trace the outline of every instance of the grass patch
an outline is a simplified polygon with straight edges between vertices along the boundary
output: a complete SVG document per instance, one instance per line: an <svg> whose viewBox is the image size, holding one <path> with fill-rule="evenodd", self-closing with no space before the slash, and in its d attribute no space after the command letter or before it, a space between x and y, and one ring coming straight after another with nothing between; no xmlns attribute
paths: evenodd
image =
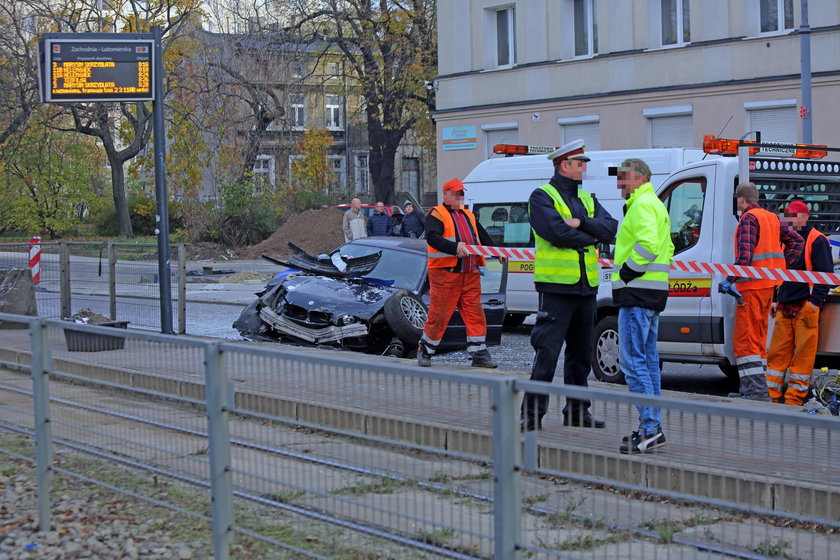
<svg viewBox="0 0 840 560"><path fill-rule="evenodd" d="M281 503L291 503L306 494L306 492L302 490L287 490L282 492L263 494L262 497L266 499Z"/></svg>
<svg viewBox="0 0 840 560"><path fill-rule="evenodd" d="M675 534L681 531L683 528L682 523L667 519L660 519L662 520L649 521L644 524L644 527L653 530L656 534L660 542L667 543L671 543Z"/></svg>
<svg viewBox="0 0 840 560"><path fill-rule="evenodd" d="M383 479L378 481L358 484L339 488L333 491L332 494L339 495L359 496L369 494L391 494L400 488L412 486L416 486L416 481L412 480L405 480L403 481L391 479Z"/></svg>
<svg viewBox="0 0 840 560"><path fill-rule="evenodd" d="M428 531L424 530L418 531L417 540L424 543L442 547L447 545L449 540L453 538L456 534L454 530L450 528L445 528Z"/></svg>
<svg viewBox="0 0 840 560"><path fill-rule="evenodd" d="M787 560L793 560L794 557L787 553L787 551L791 546L790 542L780 539L767 539L756 544L753 549L756 553L773 558L779 558Z"/></svg>
<svg viewBox="0 0 840 560"><path fill-rule="evenodd" d="M548 499L549 495L548 493L541 493L539 494L535 494L526 496L522 498L522 502L527 505L532 505L544 502Z"/></svg>

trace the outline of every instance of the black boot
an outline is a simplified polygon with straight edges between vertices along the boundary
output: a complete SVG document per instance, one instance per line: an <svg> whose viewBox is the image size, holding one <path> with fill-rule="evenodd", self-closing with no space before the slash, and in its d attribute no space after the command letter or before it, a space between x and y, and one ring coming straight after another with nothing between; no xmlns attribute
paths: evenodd
<svg viewBox="0 0 840 560"><path fill-rule="evenodd" d="M492 360L490 353L487 349L483 349L472 353L471 352L472 360L471 366L474 367L493 368L497 368L498 364Z"/></svg>
<svg viewBox="0 0 840 560"><path fill-rule="evenodd" d="M431 354L427 353L422 343L418 348L417 355L418 366L423 367L431 367Z"/></svg>

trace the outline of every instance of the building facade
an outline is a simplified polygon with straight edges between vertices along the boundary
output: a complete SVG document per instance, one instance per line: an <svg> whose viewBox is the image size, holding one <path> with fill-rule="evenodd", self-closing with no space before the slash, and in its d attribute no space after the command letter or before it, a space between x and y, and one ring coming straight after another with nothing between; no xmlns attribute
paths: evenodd
<svg viewBox="0 0 840 560"><path fill-rule="evenodd" d="M492 153L493 144L503 143L558 146L577 138L584 138L588 150L672 147L700 147L705 134L737 138L749 131L761 130L763 141L802 142L802 112L800 42L801 0L463 0L438 3L439 67L436 114L438 175L442 178L462 177ZM835 0L809 0L812 94L812 142L840 147L840 20L840 3Z"/></svg>

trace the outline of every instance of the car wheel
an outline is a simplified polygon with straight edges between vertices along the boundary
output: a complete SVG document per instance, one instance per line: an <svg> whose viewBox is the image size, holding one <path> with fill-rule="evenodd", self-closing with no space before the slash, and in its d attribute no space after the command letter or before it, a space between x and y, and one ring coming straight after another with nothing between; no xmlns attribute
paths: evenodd
<svg viewBox="0 0 840 560"><path fill-rule="evenodd" d="M384 306L384 312L386 320L393 333L407 346L416 346L419 342L426 321L428 316L426 307L420 297L406 290L400 290L387 299Z"/></svg>
<svg viewBox="0 0 840 560"><path fill-rule="evenodd" d="M528 314L520 313L507 313L504 318L503 323L503 327L513 328L521 326Z"/></svg>
<svg viewBox="0 0 840 560"><path fill-rule="evenodd" d="M625 383L625 378L619 367L619 356L617 316L606 316L598 322L595 329L595 339L593 347L592 366L596 378L601 381L613 383Z"/></svg>

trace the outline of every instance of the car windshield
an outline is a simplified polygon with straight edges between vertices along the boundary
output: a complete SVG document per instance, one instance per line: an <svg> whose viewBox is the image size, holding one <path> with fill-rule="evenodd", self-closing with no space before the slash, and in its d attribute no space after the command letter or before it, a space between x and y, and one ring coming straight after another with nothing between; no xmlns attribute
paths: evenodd
<svg viewBox="0 0 840 560"><path fill-rule="evenodd" d="M367 245L350 243L343 246L338 250L342 256L360 257L381 251L382 255L376 266L365 278L379 280L390 284L393 280L393 286L402 289L417 291L420 287L426 260L425 255L403 251Z"/></svg>

